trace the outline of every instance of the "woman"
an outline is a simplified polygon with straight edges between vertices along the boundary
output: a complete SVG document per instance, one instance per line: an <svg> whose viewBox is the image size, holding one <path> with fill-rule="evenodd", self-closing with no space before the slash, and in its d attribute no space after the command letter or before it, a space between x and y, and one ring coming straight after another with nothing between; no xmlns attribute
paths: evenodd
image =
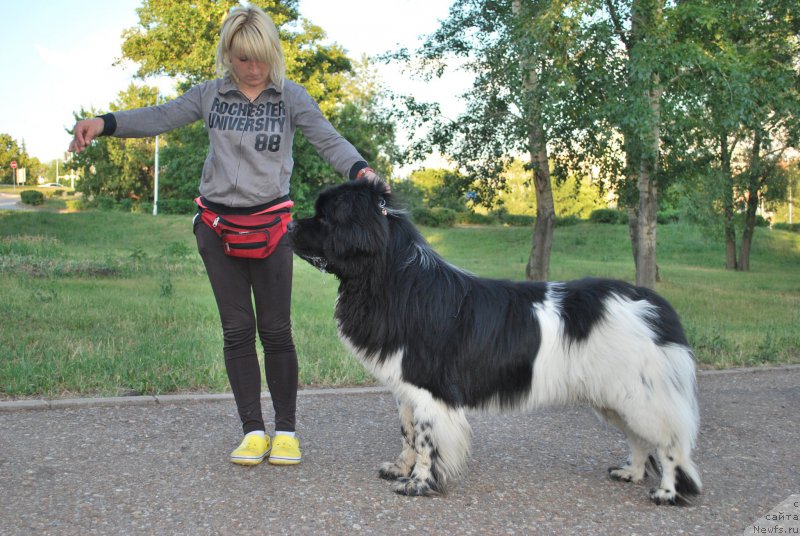
<svg viewBox="0 0 800 536"><path fill-rule="evenodd" d="M338 134L303 87L285 79L285 65L277 29L269 17L256 6L236 6L223 23L215 63L220 78L197 85L178 98L161 105L113 113L77 122L69 151L80 152L97 136L138 137L152 136L203 119L208 130L210 145L200 181L198 204L219 215L250 215L287 204L292 166L292 140L298 127L325 160L341 174L352 179L380 180L354 147ZM217 303L223 328L225 365L245 434L240 446L231 453L231 462L242 465L257 465L267 456L270 464L289 465L300 463L301 453L295 431L298 364L291 331L290 312L293 257L284 235L267 258L234 257L223 249L222 237L202 218L195 218L195 236ZM266 377L275 413L275 435L272 442L267 435L260 404L261 382L255 343L256 331L264 348Z"/></svg>

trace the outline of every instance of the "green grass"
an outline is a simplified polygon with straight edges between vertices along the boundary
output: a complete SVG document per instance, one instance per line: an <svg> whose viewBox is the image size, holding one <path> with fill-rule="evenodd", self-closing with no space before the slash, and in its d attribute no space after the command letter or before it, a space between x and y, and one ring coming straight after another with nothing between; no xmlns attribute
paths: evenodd
<svg viewBox="0 0 800 536"><path fill-rule="evenodd" d="M219 392L229 390L221 352L221 330L214 301L191 232L191 217L95 212L66 213L0 211L0 397L153 394L179 392ZM679 310L702 367L714 368L800 362L800 235L758 228L749 273L730 272L723 269L723 248L719 240L697 228L675 225L659 227L659 262L662 281L657 289ZM295 258L293 324L303 386L355 385L372 382L368 374L338 343L333 316L337 281ZM463 227L451 229L422 229L434 247L450 262L483 276L521 279L530 249L531 231L525 228ZM626 227L585 223L556 230L550 278L567 279L591 275L633 280L634 274Z"/></svg>

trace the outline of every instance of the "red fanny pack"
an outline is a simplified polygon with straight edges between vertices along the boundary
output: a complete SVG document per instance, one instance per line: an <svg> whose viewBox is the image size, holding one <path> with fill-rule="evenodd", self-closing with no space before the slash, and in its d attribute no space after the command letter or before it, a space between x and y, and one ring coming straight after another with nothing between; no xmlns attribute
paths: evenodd
<svg viewBox="0 0 800 536"><path fill-rule="evenodd" d="M274 251L280 240L286 232L288 224L291 220L291 208L294 203L290 200L281 202L252 214L240 215L220 215L208 208L204 203L202 197L197 197L195 201L199 208L199 215L203 222L216 232L220 236L225 253L230 256L249 258L266 258Z"/></svg>

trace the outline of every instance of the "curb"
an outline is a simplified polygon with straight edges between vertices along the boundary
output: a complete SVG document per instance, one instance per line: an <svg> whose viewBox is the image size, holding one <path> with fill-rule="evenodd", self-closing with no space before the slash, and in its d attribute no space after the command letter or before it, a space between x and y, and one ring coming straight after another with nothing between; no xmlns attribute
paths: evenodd
<svg viewBox="0 0 800 536"><path fill-rule="evenodd" d="M169 405L189 403L200 403L233 400L233 396L230 392L216 394L186 394L107 397L64 399L37 399L0 401L0 414L17 411L76 409L84 409L102 407L119 407L157 405ZM328 395L357 395L377 393L389 393L388 389L381 387L351 387L349 388L334 388L302 389L298 391L298 397ZM270 399L270 393L264 392L261 399Z"/></svg>
<svg viewBox="0 0 800 536"><path fill-rule="evenodd" d="M188 403L200 403L233 400L233 396L230 392L216 394L192 394L158 395L111 397L65 399L36 399L0 401L0 414L17 411L70 409L84 409L102 407L140 406L151 405L170 405ZM388 388L381 386L364 387L318 388L299 389L297 397L329 395L358 395L390 392ZM761 372L788 371L800 370L800 365L784 365L772 367L756 367L715 370L697 370L697 376L705 376L739 374L753 374ZM264 392L261 399L270 399L269 392Z"/></svg>

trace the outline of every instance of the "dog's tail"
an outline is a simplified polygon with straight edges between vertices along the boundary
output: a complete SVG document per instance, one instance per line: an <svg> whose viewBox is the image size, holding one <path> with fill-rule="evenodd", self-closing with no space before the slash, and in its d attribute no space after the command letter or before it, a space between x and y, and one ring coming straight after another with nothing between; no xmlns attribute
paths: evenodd
<svg viewBox="0 0 800 536"><path fill-rule="evenodd" d="M654 419L653 423L662 422L663 426L652 428L660 432L656 437L661 438L656 443L659 461L666 474L662 475L662 487L669 488L670 481L674 487L674 497L670 503L688 505L702 492L702 484L699 472L692 460L691 453L695 445L699 427L699 412L694 358L690 349L685 345L674 344L661 347L665 368L661 384L664 388L653 391L659 395L653 398L659 402L653 416L661 414L661 419Z"/></svg>
<svg viewBox="0 0 800 536"><path fill-rule="evenodd" d="M694 500L702 491L702 483L698 472L692 461L688 460L675 467L675 488L678 502L682 504L691 504Z"/></svg>

